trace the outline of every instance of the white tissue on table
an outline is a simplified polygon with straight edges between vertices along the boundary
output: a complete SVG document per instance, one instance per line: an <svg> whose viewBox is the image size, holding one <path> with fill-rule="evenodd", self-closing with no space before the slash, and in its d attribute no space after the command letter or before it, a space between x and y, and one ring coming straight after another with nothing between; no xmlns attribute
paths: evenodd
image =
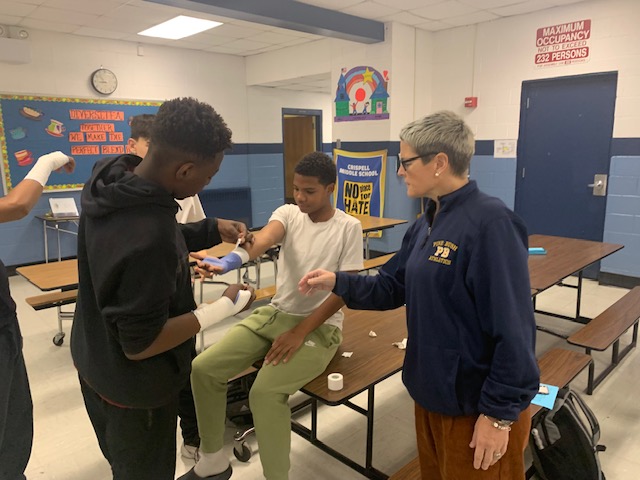
<svg viewBox="0 0 640 480"><path fill-rule="evenodd" d="M342 355L343 357L350 358L353 354L353 352L343 352Z"/></svg>
<svg viewBox="0 0 640 480"><path fill-rule="evenodd" d="M377 336L376 332L372 331L370 331L368 335L371 337L377 337Z"/></svg>
<svg viewBox="0 0 640 480"><path fill-rule="evenodd" d="M407 338L405 338L400 342L395 342L391 344L402 350L406 349Z"/></svg>

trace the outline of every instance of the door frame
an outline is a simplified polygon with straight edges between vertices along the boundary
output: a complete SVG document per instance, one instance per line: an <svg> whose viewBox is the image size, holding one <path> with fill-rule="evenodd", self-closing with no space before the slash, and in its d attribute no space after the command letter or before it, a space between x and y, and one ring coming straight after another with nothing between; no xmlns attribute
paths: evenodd
<svg viewBox="0 0 640 480"><path fill-rule="evenodd" d="M282 108L281 119L282 141L283 162L282 165L282 174L284 179L283 186L284 189L283 196L286 200L286 159L284 158L285 126L285 116L289 115L300 116L315 117L316 151L322 151L323 141L322 123L323 115L323 110L317 109Z"/></svg>

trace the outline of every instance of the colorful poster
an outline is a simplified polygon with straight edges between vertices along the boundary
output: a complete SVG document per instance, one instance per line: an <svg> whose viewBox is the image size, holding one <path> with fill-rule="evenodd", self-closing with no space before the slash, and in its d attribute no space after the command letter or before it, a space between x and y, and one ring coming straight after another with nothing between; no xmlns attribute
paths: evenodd
<svg viewBox="0 0 640 480"><path fill-rule="evenodd" d="M73 174L53 173L45 190L76 189L81 188L90 175L95 162L103 157L128 153L127 141L130 136L129 118L139 114L156 112L161 102L127 101L9 95L0 95L0 147L2 158L5 192L9 191L25 177L39 156L57 150L73 156L76 162L76 168Z"/></svg>
<svg viewBox="0 0 640 480"><path fill-rule="evenodd" d="M385 181L387 150L362 153L334 149L334 158L336 162L338 179L336 191L336 207L352 215L366 215L378 217L382 217L384 212L384 203Z"/></svg>
<svg viewBox="0 0 640 480"><path fill-rule="evenodd" d="M367 66L358 66L349 70L342 68L336 92L335 104L336 114L334 118L335 122L348 121L375 120L384 120L389 118L388 105L389 96L388 91L389 73L386 69L381 73L373 67Z"/></svg>

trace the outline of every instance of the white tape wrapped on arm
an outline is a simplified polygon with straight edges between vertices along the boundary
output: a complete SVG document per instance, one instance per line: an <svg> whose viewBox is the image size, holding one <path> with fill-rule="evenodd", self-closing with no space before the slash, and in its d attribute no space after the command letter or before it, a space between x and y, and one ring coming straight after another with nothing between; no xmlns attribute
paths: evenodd
<svg viewBox="0 0 640 480"><path fill-rule="evenodd" d="M199 306L193 312L200 324L201 330L204 330L221 321L228 317L236 314L243 310L249 302L251 298L251 292L248 290L240 290L236 298L235 302L225 296L210 304L204 303Z"/></svg>
<svg viewBox="0 0 640 480"><path fill-rule="evenodd" d="M69 161L69 157L60 151L56 151L40 156L35 165L25 177L25 179L29 179L34 180L41 184L44 188L48 180L51 173L65 165Z"/></svg>

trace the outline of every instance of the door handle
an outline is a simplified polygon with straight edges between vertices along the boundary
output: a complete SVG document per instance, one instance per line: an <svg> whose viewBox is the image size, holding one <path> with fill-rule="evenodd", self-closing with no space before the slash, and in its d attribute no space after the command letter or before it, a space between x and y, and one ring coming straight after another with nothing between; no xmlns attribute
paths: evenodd
<svg viewBox="0 0 640 480"><path fill-rule="evenodd" d="M593 183L587 185L588 187L593 189L593 196L606 196L607 180L607 174L595 174L594 177Z"/></svg>

